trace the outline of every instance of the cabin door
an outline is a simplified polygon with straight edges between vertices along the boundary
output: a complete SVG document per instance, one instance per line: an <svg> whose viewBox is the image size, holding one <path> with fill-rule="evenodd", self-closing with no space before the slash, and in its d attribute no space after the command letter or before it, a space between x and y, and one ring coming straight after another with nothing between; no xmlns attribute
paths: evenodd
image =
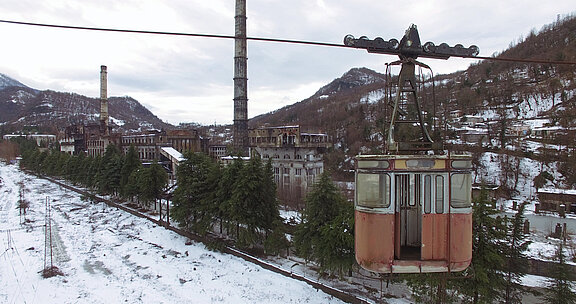
<svg viewBox="0 0 576 304"><path fill-rule="evenodd" d="M420 259L421 236L422 222L421 196L422 188L422 174L410 173L412 174L398 174L395 178L396 210L400 211L397 217L398 222L397 229L401 229L396 235L400 237L399 243L400 247L396 252L397 258L404 259Z"/></svg>

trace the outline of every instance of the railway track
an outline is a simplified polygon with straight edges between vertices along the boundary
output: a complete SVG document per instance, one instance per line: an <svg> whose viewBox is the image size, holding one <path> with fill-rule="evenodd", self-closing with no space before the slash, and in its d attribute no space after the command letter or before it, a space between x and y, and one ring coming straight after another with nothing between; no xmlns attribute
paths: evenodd
<svg viewBox="0 0 576 304"><path fill-rule="evenodd" d="M263 268L293 279L301 281L336 298L349 303L373 303L373 301L369 300L322 283L277 266L259 258L237 249L229 246L225 246L220 250L225 253L230 254L257 265ZM156 224L192 240L206 244L214 241L219 238L214 235L208 235L204 237L188 232L173 226L165 221L161 221L152 217L148 214L111 200L100 197L88 191L74 187L53 178L28 172L58 185L67 189L83 195L89 198L93 201L103 203L109 206L117 208L138 217L146 219Z"/></svg>

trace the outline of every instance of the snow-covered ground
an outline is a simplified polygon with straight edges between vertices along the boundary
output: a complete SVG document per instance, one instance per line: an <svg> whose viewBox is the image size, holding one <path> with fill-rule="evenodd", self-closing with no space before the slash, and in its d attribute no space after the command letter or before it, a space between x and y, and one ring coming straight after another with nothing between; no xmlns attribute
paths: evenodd
<svg viewBox="0 0 576 304"><path fill-rule="evenodd" d="M557 214L537 215L534 213L535 209L535 204L538 203L537 198L533 184L533 179L541 172L541 163L528 158L519 158L520 175L517 188L518 194L511 199L498 199L497 206L512 216L515 212L513 208L513 201L518 203L527 202L525 213L526 217L531 223L531 234L529 237L532 242L529 247L527 254L531 258L543 260L551 260L554 255L557 246L560 240L549 236L553 230L556 223L565 224L566 222L569 235L573 238L576 233L576 215L567 213L566 218L561 218ZM482 181L489 183L500 184L502 173L500 162L505 155L488 152L482 154L481 161L483 167L475 178L476 183ZM568 246L564 248L564 252L567 257L571 257L576 245L572 240ZM542 169L552 173L557 172L556 167L556 163L551 163L543 167ZM569 261L570 265L576 263Z"/></svg>
<svg viewBox="0 0 576 304"><path fill-rule="evenodd" d="M201 244L186 245L187 239L148 221L100 203L95 204L82 200L79 194L64 189L48 181L23 173L15 166L1 163L0 168L0 286L0 303L263 303L340 303L340 301L303 283L271 272L232 256L210 251ZM39 272L44 268L45 258L44 220L46 199L52 204L53 264L63 271L64 275L43 280ZM529 257L548 260L553 254L558 240L547 237L544 232L533 229L532 243L529 248ZM306 277L317 277L313 270L308 270L298 258L293 257L289 260L283 259L273 260L272 263ZM393 283L383 291L398 298L385 300L389 303L410 303L408 289L401 283ZM25 186L24 198L32 203L25 217L20 218L17 204L20 188L19 181ZM486 154L486 176L495 176L499 173L495 161L497 155ZM526 276L522 283L527 286L544 287L548 284L545 277ZM297 222L301 219L296 211L282 211L284 220ZM521 194L524 199L529 197L528 184L531 174L522 178ZM335 287L347 289L359 283L330 282ZM534 172L536 165L526 161L523 165L527 172ZM511 201L501 201L507 210L511 207ZM372 288L379 290L379 283L374 280Z"/></svg>
<svg viewBox="0 0 576 304"><path fill-rule="evenodd" d="M0 276L0 303L341 303L341 301L313 288L302 282L287 278L235 257L207 250L203 244L186 245L187 240L183 237L143 219L100 203L95 204L82 200L80 195L66 190L52 183L23 173L15 166L0 164ZM44 279L39 273L46 263L50 266L50 254L45 255L45 238L44 225L46 200L52 204L52 261L65 275ZM17 203L20 189L19 182L23 183L25 189L24 198L30 202L30 208L25 217L20 218Z"/></svg>

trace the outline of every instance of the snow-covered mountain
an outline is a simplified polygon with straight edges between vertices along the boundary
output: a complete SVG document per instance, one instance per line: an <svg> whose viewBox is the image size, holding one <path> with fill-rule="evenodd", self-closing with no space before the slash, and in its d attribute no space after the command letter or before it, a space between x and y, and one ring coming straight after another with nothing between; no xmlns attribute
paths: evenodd
<svg viewBox="0 0 576 304"><path fill-rule="evenodd" d="M327 96L342 91L364 86L370 85L376 83L384 83L385 79L385 75L381 74L369 69L365 68L353 68L344 74L327 85L318 90L312 97Z"/></svg>
<svg viewBox="0 0 576 304"><path fill-rule="evenodd" d="M18 87L27 88L27 86L14 79L13 79L8 76L4 74L0 73L0 90L1 90L7 87Z"/></svg>
<svg viewBox="0 0 576 304"><path fill-rule="evenodd" d="M432 105L436 104L436 117L442 121L451 120L450 113L456 111L463 115L479 115L488 120L508 119L508 125L530 119L555 116L557 123L563 122L569 128L576 128L576 120L564 117L576 117L576 70L570 65L561 65L483 60L470 66L467 70L445 75L436 75L433 82L429 81L422 84L419 92L424 109L429 116L434 113ZM385 112L388 108L385 98L386 78L383 74L364 68L355 68L323 87L310 97L300 102L251 119L250 126L299 124L299 125L328 133L336 145L349 157L361 152L379 151L382 147L382 135L389 119ZM519 42L500 54L499 57L512 58L527 60L547 60L576 61L576 17L571 17L542 28L538 33L534 31ZM393 77L391 86L395 85ZM426 117L431 122L432 117Z"/></svg>
<svg viewBox="0 0 576 304"><path fill-rule="evenodd" d="M25 126L34 126L40 128L54 129L61 130L67 126L73 124L97 122L99 118L100 106L100 100L73 93L57 92L49 90L39 91L28 87L5 75L0 74L0 125L7 129L18 130ZM118 130L122 131L171 128L172 126L161 120L133 98L127 96L123 97L112 97L108 98L111 122Z"/></svg>

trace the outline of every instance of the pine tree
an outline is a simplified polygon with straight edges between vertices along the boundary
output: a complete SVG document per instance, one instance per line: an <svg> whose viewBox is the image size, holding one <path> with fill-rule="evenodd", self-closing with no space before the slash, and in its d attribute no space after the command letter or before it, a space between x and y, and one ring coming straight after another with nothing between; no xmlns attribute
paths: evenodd
<svg viewBox="0 0 576 304"><path fill-rule="evenodd" d="M157 200L161 198L162 194L168 183L168 174L160 164L155 160L150 167L150 178L151 176L150 184L144 186L148 189L148 190L152 199Z"/></svg>
<svg viewBox="0 0 576 304"><path fill-rule="evenodd" d="M339 194L337 188L332 182L328 174L325 172L320 175L318 180L306 197L306 207L303 212L302 221L298 226L294 238L295 248L298 254L307 259L314 259L318 257L314 247L318 244L321 237L321 228L335 218L339 214L338 203L342 198Z"/></svg>
<svg viewBox="0 0 576 304"><path fill-rule="evenodd" d="M139 187L140 173L141 175L144 168L140 167L132 172L129 177L124 188L124 196L130 199L130 200L134 200L135 197L139 199L140 197L140 189Z"/></svg>
<svg viewBox="0 0 576 304"><path fill-rule="evenodd" d="M504 248L504 253L505 261L503 270L505 278L504 295L504 303L522 303L522 293L525 289L520 283L521 278L527 273L528 269L527 257L524 253L527 249L531 241L527 241L523 230L524 220L524 216L525 202L519 206L517 213L508 223L508 233L506 239L506 245Z"/></svg>
<svg viewBox="0 0 576 304"><path fill-rule="evenodd" d="M333 273L340 273L353 264L353 242L351 236L353 232L353 212L346 201L332 181L328 173L324 172L320 175L318 180L306 197L306 207L303 212L302 222L297 227L294 236L294 243L297 254L308 260L318 261L322 270L327 270Z"/></svg>
<svg viewBox="0 0 576 304"><path fill-rule="evenodd" d="M192 152L185 153L185 161L181 162L177 172L177 178L178 188L174 191L173 206L171 209L171 216L181 226L202 234L206 232L211 225L213 220L216 216L218 206L214 201L216 194L219 176L214 170L218 170L215 164L206 155Z"/></svg>
<svg viewBox="0 0 576 304"><path fill-rule="evenodd" d="M268 230L275 229L280 222L281 224L281 219L279 213L279 206L277 196L277 191L276 184L274 181L274 174L271 159L269 158L266 164L263 169L262 175L262 180L261 191L263 195L262 209L263 215L262 221L260 225L264 229Z"/></svg>
<svg viewBox="0 0 576 304"><path fill-rule="evenodd" d="M103 170L100 171L99 188L101 192L117 195L120 189L121 176L121 172L123 161L122 157L119 155L112 155L103 165Z"/></svg>
<svg viewBox="0 0 576 304"><path fill-rule="evenodd" d="M151 204L156 202L161 197L163 190L166 186L168 182L168 175L164 169L155 161L149 167L138 170L135 179L139 202L144 203L148 209Z"/></svg>
<svg viewBox="0 0 576 304"><path fill-rule="evenodd" d="M111 183L111 179L116 177L109 177L108 174L114 171L110 164L114 158L120 155L120 152L114 143L107 146L103 156L101 158L101 162L95 177L96 181L95 180L95 185L99 191L105 193L109 193L110 191L109 187Z"/></svg>
<svg viewBox="0 0 576 304"><path fill-rule="evenodd" d="M267 237L264 243L264 246L267 254L273 255L277 255L281 254L283 250L286 250L286 255L289 255L290 241L286 237L286 233L287 233L286 229L281 220L278 220L273 223L273 228L271 232Z"/></svg>
<svg viewBox="0 0 576 304"><path fill-rule="evenodd" d="M126 186L131 175L135 171L141 168L141 163L139 159L138 154L134 146L131 145L124 159L124 162L122 167L121 174L120 187L121 191L120 191L122 195L126 195Z"/></svg>
<svg viewBox="0 0 576 304"><path fill-rule="evenodd" d="M260 236L258 230L264 217L262 212L265 212L263 204L264 200L264 195L261 188L263 179L263 171L261 162L259 157L253 157L242 169L232 192L231 209L234 221L242 227L239 232L238 239L238 245L241 247L247 247L255 244L260 240Z"/></svg>
<svg viewBox="0 0 576 304"><path fill-rule="evenodd" d="M574 290L575 286L574 281L576 281L576 276L569 266L566 262L566 257L564 253L564 243L559 241L554 257L557 264L554 265L551 271L551 277L546 292L545 298L548 303L563 304L576 303L576 293Z"/></svg>
<svg viewBox="0 0 576 304"><path fill-rule="evenodd" d="M79 181L86 186L90 188L94 189L98 187L98 179L102 165L102 157L98 155L94 157L84 157L81 165L83 169L79 173Z"/></svg>
<svg viewBox="0 0 576 304"><path fill-rule="evenodd" d="M61 177L65 177L67 172L67 168L66 167L70 158L71 158L69 154L60 152L56 168L56 172L55 173L56 175Z"/></svg>
<svg viewBox="0 0 576 304"><path fill-rule="evenodd" d="M222 174L218 184L217 195L217 199L219 203L217 216L220 220L220 231L222 234L222 228L225 226L229 231L238 226L234 220L234 214L232 208L232 190L236 187L236 183L244 165L243 160L239 157L233 160L233 162L222 170Z"/></svg>
<svg viewBox="0 0 576 304"><path fill-rule="evenodd" d="M343 200L339 208L340 214L327 224L321 228L321 242L317 245L320 258L319 259L322 270L326 270L338 274L341 279L345 272L350 272L354 264L355 259L354 244L354 205Z"/></svg>
<svg viewBox="0 0 576 304"><path fill-rule="evenodd" d="M78 156L74 155L70 157L69 157L65 166L65 170L64 175L67 179L73 182L77 182L74 179L74 175L77 171Z"/></svg>
<svg viewBox="0 0 576 304"><path fill-rule="evenodd" d="M42 174L46 174L47 164L46 158L47 159L49 155L49 151L42 151L44 152L39 152L39 153L35 159L35 163L34 161L35 166L34 170L38 173Z"/></svg>
<svg viewBox="0 0 576 304"><path fill-rule="evenodd" d="M471 265L462 275L471 277L469 279L456 281L456 287L460 293L465 297L466 302L475 303L495 303L500 299L505 282L501 272L504 264L503 251L503 241L506 237L505 228L505 224L502 219L495 216L499 213L488 200L487 192L483 187L479 199L474 202L473 209L473 255Z"/></svg>
<svg viewBox="0 0 576 304"><path fill-rule="evenodd" d="M56 168L58 157L59 152L52 150L51 150L47 152L47 156L45 158L43 162L42 169L42 173L52 176L54 175Z"/></svg>
<svg viewBox="0 0 576 304"><path fill-rule="evenodd" d="M203 194L200 202L199 203L199 212L200 216L196 228L199 233L203 234L213 227L215 221L218 217L220 213L220 202L218 197L219 183L222 177L222 173L220 165L207 156L202 154L205 167L207 173L204 181L200 184Z"/></svg>
<svg viewBox="0 0 576 304"><path fill-rule="evenodd" d="M426 273L424 274L407 274L402 276L411 290L413 299L418 303L451 303L456 302L457 296L456 290L454 287L454 281L448 279L448 273ZM451 274L456 276L459 274Z"/></svg>

